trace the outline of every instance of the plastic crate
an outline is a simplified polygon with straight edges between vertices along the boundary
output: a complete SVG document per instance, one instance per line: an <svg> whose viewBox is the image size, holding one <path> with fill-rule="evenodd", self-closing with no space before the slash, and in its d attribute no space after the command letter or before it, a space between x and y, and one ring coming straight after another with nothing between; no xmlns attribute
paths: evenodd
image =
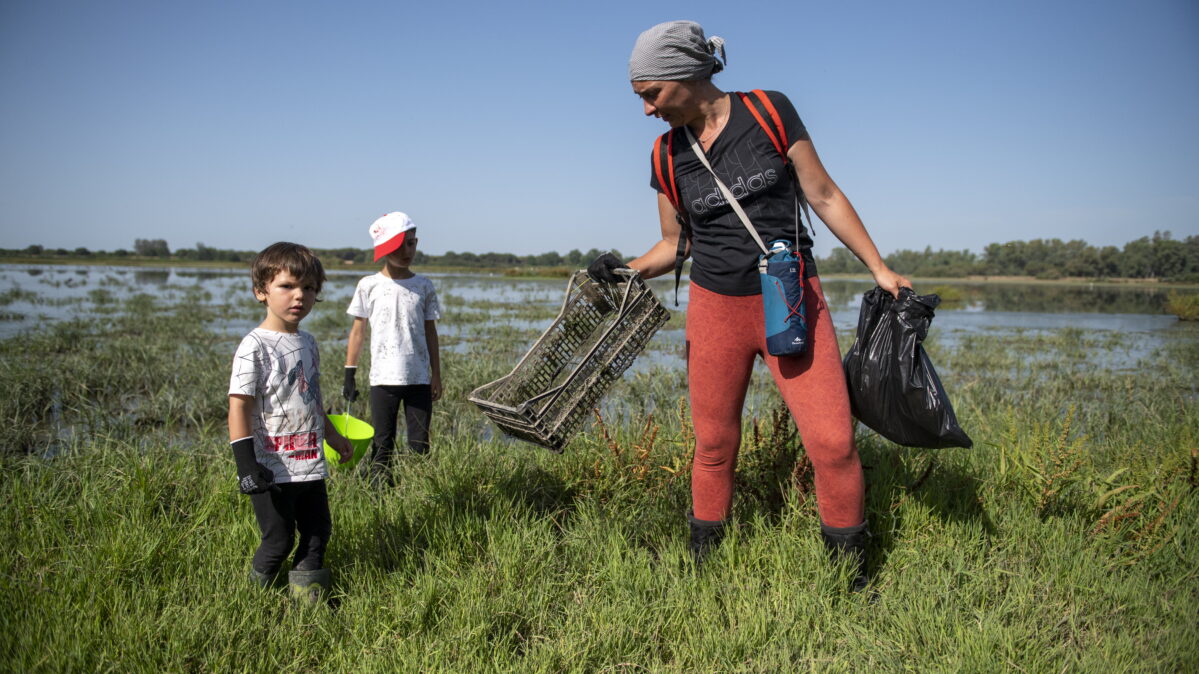
<svg viewBox="0 0 1199 674"><path fill-rule="evenodd" d="M469 397L501 430L514 437L560 452L610 386L631 364L651 337L669 319L669 313L635 271L616 270L628 279L619 283L601 283L591 280L585 271L578 271L570 278L559 315L508 375L474 390Z"/></svg>

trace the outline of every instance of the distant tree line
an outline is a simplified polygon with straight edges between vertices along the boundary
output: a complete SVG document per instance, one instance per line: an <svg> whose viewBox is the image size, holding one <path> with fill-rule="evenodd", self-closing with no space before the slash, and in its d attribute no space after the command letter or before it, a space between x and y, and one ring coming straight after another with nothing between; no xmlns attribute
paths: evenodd
<svg viewBox="0 0 1199 674"><path fill-rule="evenodd" d="M1114 246L1095 247L1081 240L1041 239L988 244L981 255L965 250L934 250L928 246L924 251L900 250L883 257L888 266L908 276L942 277L984 276L1030 276L1042 279L1073 277L1090 278L1151 278L1194 282L1199 281L1199 235L1176 241L1167 230L1126 243L1122 249ZM864 266L846 248L835 248L827 258L819 259L817 265L820 273L862 273Z"/></svg>
<svg viewBox="0 0 1199 674"><path fill-rule="evenodd" d="M1096 278L1147 278L1199 282L1199 235L1176 241L1167 230L1137 239L1119 248L1114 246L1096 247L1079 240L1042 239L989 244L980 255L967 250L899 250L883 257L889 267L909 276L940 277L989 276L1030 276L1043 279L1071 277ZM192 248L171 250L164 239L135 239L133 250L91 251L86 248L50 249L35 245L22 249L0 249L0 256L11 257L83 258L104 257L248 263L256 252L219 249L198 243ZM447 267L484 270L496 270L526 267L557 267L582 268L604 251L594 248L585 252L575 249L563 255L556 252L520 256L508 253L448 252L442 255L430 255L418 250L413 266ZM828 257L817 259L820 273L863 273L866 269L847 248L837 247ZM356 248L313 249L324 260L343 264L374 265L373 250Z"/></svg>
<svg viewBox="0 0 1199 674"><path fill-rule="evenodd" d="M38 245L32 245L22 249L0 249L0 256L9 257L81 258L111 257L189 261L250 262L257 252L220 249L197 243L194 248L182 248L172 251L165 239L136 239L132 250L94 251L81 247L70 250L61 248L51 249ZM585 267L591 260L605 252L612 252L619 256L619 251L604 251L594 248L584 252L574 249L564 255L554 252L521 256L507 253L448 252L442 255L430 255L418 250L414 260L414 266L448 267L474 269L505 269L515 267ZM345 248L326 249L312 248L322 260L350 264L375 265L373 249Z"/></svg>

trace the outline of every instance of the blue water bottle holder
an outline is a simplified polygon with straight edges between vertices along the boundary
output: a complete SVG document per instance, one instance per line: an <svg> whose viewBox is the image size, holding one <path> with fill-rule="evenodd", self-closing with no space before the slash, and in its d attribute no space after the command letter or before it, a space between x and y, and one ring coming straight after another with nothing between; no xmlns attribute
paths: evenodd
<svg viewBox="0 0 1199 674"><path fill-rule="evenodd" d="M775 240L770 242L767 253L759 256L759 277L761 284L767 350L773 356L796 355L803 353L807 345L807 333L804 284L804 260L793 250L791 242L784 240Z"/></svg>
<svg viewBox="0 0 1199 674"><path fill-rule="evenodd" d="M696 155L712 175L719 189L761 250L758 266L764 313L764 325L768 352L774 356L800 355L807 347L807 333L804 284L804 260L789 240L772 240L768 246L763 242L735 197L715 173L690 128L683 127ZM799 216L797 203L796 224L796 240L798 240Z"/></svg>

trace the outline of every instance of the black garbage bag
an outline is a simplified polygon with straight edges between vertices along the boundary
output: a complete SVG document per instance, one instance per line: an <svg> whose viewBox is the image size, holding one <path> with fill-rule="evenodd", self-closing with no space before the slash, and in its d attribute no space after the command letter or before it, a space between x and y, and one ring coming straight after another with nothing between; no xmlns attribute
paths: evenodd
<svg viewBox="0 0 1199 674"><path fill-rule="evenodd" d="M909 288L901 288L898 300L878 286L863 296L855 342L843 358L853 415L880 435L900 445L925 448L972 447L972 441L958 424L949 399L922 345L940 298L936 295L918 295Z"/></svg>

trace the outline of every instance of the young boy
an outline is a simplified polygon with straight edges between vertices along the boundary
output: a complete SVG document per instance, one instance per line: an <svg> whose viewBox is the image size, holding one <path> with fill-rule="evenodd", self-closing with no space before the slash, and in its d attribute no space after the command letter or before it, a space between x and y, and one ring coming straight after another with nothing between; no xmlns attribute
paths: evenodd
<svg viewBox="0 0 1199 674"><path fill-rule="evenodd" d="M288 578L293 595L314 603L329 590L331 576L322 561L332 528L325 483L327 472L323 449L324 439L339 453L342 464L352 457L352 446L331 424L323 411L319 382L319 355L313 336L299 330L300 321L311 311L325 279L324 267L307 247L281 241L261 251L252 262L252 281L255 298L267 308L264 321L242 340L234 357L229 392L229 432L241 492L250 496L262 539L252 559L252 578L263 587L275 586L282 564L291 550L297 529L300 537Z"/></svg>
<svg viewBox="0 0 1199 674"><path fill-rule="evenodd" d="M375 430L371 466L372 475L393 485L391 466L399 407L403 402L408 445L413 452L424 454L429 451L429 427L433 402L440 398L442 392L436 320L440 318L439 304L432 281L409 270L417 248L416 225L403 212L391 212L377 219L369 228L374 248L374 259L385 261L381 271L360 280L347 311L354 319L349 335L343 392L347 400L352 402L358 395L355 377L366 324L369 319L371 338L370 392L371 420Z"/></svg>

